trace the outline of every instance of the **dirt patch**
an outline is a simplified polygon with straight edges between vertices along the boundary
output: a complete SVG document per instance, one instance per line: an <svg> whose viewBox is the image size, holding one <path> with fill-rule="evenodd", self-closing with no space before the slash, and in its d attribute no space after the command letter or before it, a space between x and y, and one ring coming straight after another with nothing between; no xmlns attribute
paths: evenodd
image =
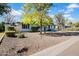
<svg viewBox="0 0 79 59"><path fill-rule="evenodd" d="M30 55L37 52L49 47L53 46L59 43L69 39L71 37L69 36L55 37L50 36L52 37L44 35L42 35L42 36L38 33L24 33L27 38L14 38L8 37L4 37L2 44L0 46L0 55L6 56L4 55L13 56L18 56L16 55L25 56Z"/></svg>

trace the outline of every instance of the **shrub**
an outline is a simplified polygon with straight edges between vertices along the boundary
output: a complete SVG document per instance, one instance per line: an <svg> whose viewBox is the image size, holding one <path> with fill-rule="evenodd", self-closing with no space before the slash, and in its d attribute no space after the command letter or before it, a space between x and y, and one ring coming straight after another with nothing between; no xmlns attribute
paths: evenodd
<svg viewBox="0 0 79 59"><path fill-rule="evenodd" d="M79 27L74 27L76 28L69 28L63 30L65 31L79 31Z"/></svg>
<svg viewBox="0 0 79 59"><path fill-rule="evenodd" d="M10 31L15 31L15 27L13 26L9 26L7 30Z"/></svg>
<svg viewBox="0 0 79 59"><path fill-rule="evenodd" d="M25 38L24 34L21 33L16 37L21 38Z"/></svg>
<svg viewBox="0 0 79 59"><path fill-rule="evenodd" d="M15 33L16 35L15 27L13 26L9 26L5 32L6 34L6 36L11 37L16 37Z"/></svg>
<svg viewBox="0 0 79 59"><path fill-rule="evenodd" d="M79 27L79 22L77 22L75 23L74 24L75 27Z"/></svg>
<svg viewBox="0 0 79 59"><path fill-rule="evenodd" d="M16 37L15 33L17 32L14 31L7 31L5 32L7 37Z"/></svg>

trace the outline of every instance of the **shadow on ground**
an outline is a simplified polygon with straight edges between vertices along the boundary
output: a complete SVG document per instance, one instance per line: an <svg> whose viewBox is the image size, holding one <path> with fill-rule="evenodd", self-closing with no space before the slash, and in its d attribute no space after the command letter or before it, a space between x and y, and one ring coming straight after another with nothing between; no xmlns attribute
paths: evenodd
<svg viewBox="0 0 79 59"><path fill-rule="evenodd" d="M79 32L56 32L52 33L46 33L42 35L44 35L56 37L65 36L79 36Z"/></svg>

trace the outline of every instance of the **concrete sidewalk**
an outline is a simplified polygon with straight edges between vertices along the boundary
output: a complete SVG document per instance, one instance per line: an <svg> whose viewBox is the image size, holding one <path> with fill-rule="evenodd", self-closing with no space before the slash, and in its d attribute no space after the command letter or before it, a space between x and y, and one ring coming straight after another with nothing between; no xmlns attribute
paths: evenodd
<svg viewBox="0 0 79 59"><path fill-rule="evenodd" d="M60 56L79 56L79 41L77 42L74 44L73 44L68 48L59 54L57 55ZM78 39L79 39L79 38L78 37Z"/></svg>
<svg viewBox="0 0 79 59"><path fill-rule="evenodd" d="M69 53L72 54L72 51L73 51L73 55L74 55L74 51L73 50L77 49L77 51L76 52L77 52L77 54L79 54L78 50L79 50L79 47L77 45L79 45L79 36L73 36L69 39L67 41L61 43L54 46L41 51L43 51L38 52L30 56L56 56L56 55L69 55ZM71 51L71 49L74 49ZM78 49L77 48L78 47ZM73 47L74 46L74 47ZM70 49L70 50L69 49ZM75 54L76 54L76 53Z"/></svg>

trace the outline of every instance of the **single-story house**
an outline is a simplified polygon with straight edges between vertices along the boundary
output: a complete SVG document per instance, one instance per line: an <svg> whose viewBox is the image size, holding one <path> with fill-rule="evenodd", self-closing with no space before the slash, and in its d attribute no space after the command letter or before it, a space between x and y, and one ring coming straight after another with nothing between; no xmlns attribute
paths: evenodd
<svg viewBox="0 0 79 59"><path fill-rule="evenodd" d="M21 31L32 31L32 25L28 24L29 25L26 25L20 22L16 22L16 28L17 28ZM56 31L56 29L54 25L48 25L50 26L46 26L46 31ZM42 27L42 31L44 31L44 27ZM39 28L38 31L40 31L40 27L37 28Z"/></svg>

